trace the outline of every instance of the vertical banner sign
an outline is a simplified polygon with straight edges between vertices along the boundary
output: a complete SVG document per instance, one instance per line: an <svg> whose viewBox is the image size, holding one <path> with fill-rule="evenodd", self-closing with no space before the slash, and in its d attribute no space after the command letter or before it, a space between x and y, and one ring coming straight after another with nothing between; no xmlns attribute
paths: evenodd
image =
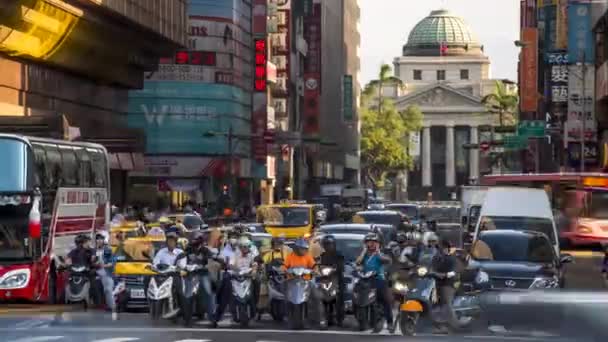
<svg viewBox="0 0 608 342"><path fill-rule="evenodd" d="M342 103L343 121L349 122L354 120L354 109L353 105L354 101L353 90L353 79L352 75L344 75L342 85Z"/></svg>
<svg viewBox="0 0 608 342"><path fill-rule="evenodd" d="M563 50L567 49L568 43L568 22L567 18L568 8L568 0L558 0L556 18L556 33L555 48L559 50Z"/></svg>
<svg viewBox="0 0 608 342"><path fill-rule="evenodd" d="M272 62L276 67L276 82L273 88L272 96L275 103L281 103L281 115L287 115L289 106L289 88L290 82L289 78L290 72L290 34L290 21L291 5L289 0L276 1L278 8L276 16L277 24L277 32L271 34Z"/></svg>
<svg viewBox="0 0 608 342"><path fill-rule="evenodd" d="M576 3L570 2L568 9L568 48L569 62L572 64L581 62L588 63L593 63L595 58L594 53L594 38L592 30L591 17L591 3Z"/></svg>
<svg viewBox="0 0 608 342"><path fill-rule="evenodd" d="M265 163L267 159L267 146L263 138L264 133L267 129L268 121L268 117L267 108L268 104L266 64L268 53L266 25L267 19L267 0L253 0L253 7L252 30L254 40L254 78L253 109L251 121L251 129L253 137L251 142L253 158L258 162Z"/></svg>
<svg viewBox="0 0 608 342"><path fill-rule="evenodd" d="M595 87L595 73L591 65L581 66L583 65L569 65L569 71L570 75L569 82L568 115L565 125L566 143L580 142L583 126L583 119L585 126L584 135L586 141L597 141L597 125L594 113L595 97L594 93ZM585 83L582 82L584 69L585 71Z"/></svg>
<svg viewBox="0 0 608 342"><path fill-rule="evenodd" d="M320 132L320 99L321 77L321 4L316 2L313 6L312 13L304 18L304 35L308 45L308 53L305 61L304 70L304 87L303 134L311 136L317 136Z"/></svg>
<svg viewBox="0 0 608 342"><path fill-rule="evenodd" d="M550 127L559 127L560 129L567 116L568 92L569 69L567 64L568 58L566 53L548 53L546 56L546 63L549 69L550 76L549 78L550 110L547 120Z"/></svg>
<svg viewBox="0 0 608 342"><path fill-rule="evenodd" d="M524 44L521 55L520 71L521 83L520 91L521 105L521 110L524 112L537 112L538 86L538 30L535 28L525 28L522 28L521 39Z"/></svg>

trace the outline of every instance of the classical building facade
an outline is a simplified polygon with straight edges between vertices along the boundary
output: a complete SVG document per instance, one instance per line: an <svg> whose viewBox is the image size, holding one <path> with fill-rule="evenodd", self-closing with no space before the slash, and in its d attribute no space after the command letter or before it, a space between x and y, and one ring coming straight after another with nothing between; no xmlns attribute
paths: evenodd
<svg viewBox="0 0 608 342"><path fill-rule="evenodd" d="M418 106L423 113L423 130L411 137L410 153L415 159L414 168L408 172L407 183L407 195L409 199L426 199L431 192L433 199L454 199L458 192L458 187L477 179L482 172L488 168L485 164L485 155L480 155L479 149L468 149L463 145L489 141L489 127L498 124L497 116L488 113L481 99L486 95L494 91L496 80L491 79L489 58L484 54L484 48L464 20L446 10L436 10L422 20L413 28L403 49L402 55L394 59L394 74L404 83L384 89L385 95L393 97L397 110L404 110L413 105Z"/></svg>

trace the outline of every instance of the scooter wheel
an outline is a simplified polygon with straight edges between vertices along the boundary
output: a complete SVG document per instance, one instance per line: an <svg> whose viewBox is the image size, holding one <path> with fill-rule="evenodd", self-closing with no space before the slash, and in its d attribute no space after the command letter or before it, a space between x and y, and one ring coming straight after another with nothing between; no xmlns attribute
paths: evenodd
<svg viewBox="0 0 608 342"><path fill-rule="evenodd" d="M250 321L249 314L249 307L245 305L238 305L237 310L239 318L239 323L241 328L248 328L249 326L249 319Z"/></svg>
<svg viewBox="0 0 608 342"><path fill-rule="evenodd" d="M417 316L415 315L406 315L404 314L400 316L399 324L402 335L407 336L412 336L416 334Z"/></svg>
<svg viewBox="0 0 608 342"><path fill-rule="evenodd" d="M359 331L363 331L367 330L367 326L369 321L369 314L368 316L369 310L366 308L362 307L358 307L355 312L355 316L358 324L358 329Z"/></svg>

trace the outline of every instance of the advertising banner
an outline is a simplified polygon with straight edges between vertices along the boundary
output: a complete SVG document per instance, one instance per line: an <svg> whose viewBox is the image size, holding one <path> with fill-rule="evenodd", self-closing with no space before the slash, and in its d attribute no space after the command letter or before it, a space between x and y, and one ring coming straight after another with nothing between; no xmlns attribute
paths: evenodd
<svg viewBox="0 0 608 342"><path fill-rule="evenodd" d="M594 53L594 38L591 23L591 3L578 3L570 2L568 9L568 48L569 60L571 64L582 62L587 63L593 63L595 58Z"/></svg>
<svg viewBox="0 0 608 342"><path fill-rule="evenodd" d="M521 97L521 110L524 112L537 112L538 90L538 30L535 28L522 28L521 39L525 45L522 49L520 68L521 67L520 73L521 83L520 91Z"/></svg>
<svg viewBox="0 0 608 342"><path fill-rule="evenodd" d="M597 123L595 119L595 97L594 93L595 87L595 74L592 65L581 66L571 65L569 68L569 85L568 108L568 116L565 125L565 143L580 141L583 124L582 120L584 120L585 130L584 135L586 141L597 141ZM582 82L583 76L583 70L586 70L584 77L585 83Z"/></svg>
<svg viewBox="0 0 608 342"><path fill-rule="evenodd" d="M267 40L266 23L268 15L267 0L253 0L253 43L254 47L255 73L254 81L250 86L254 92L253 99L253 108L251 120L251 134L254 136L251 142L253 159L261 165L267 164L268 158L267 157L268 152L267 145L263 138L264 132L266 132L268 124L268 107L267 80L268 47ZM265 173L269 169L267 165Z"/></svg>
<svg viewBox="0 0 608 342"><path fill-rule="evenodd" d="M304 18L304 37L308 44L308 53L304 65L304 90L303 133L306 135L318 135L320 132L320 99L321 77L322 66L321 65L321 4L315 2L312 13Z"/></svg>
<svg viewBox="0 0 608 342"><path fill-rule="evenodd" d="M568 43L568 21L567 17L568 9L568 0L558 0L557 6L556 21L556 31L555 48L558 49L563 50L567 49Z"/></svg>
<svg viewBox="0 0 608 342"><path fill-rule="evenodd" d="M567 54L562 53L545 54L549 77L546 78L549 85L548 89L549 107L549 112L547 118L548 127L560 128L561 129L567 116L568 102L568 85L569 71L567 63Z"/></svg>

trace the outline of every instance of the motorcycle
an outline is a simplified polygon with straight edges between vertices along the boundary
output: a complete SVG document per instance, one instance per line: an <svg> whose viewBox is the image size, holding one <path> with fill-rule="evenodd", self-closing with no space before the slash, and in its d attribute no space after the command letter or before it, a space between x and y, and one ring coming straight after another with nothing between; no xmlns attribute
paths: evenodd
<svg viewBox="0 0 608 342"><path fill-rule="evenodd" d="M270 313L274 321L279 322L283 321L283 318L285 314L285 295L284 293L286 274L280 265L270 263L267 270L268 278L268 290Z"/></svg>
<svg viewBox="0 0 608 342"><path fill-rule="evenodd" d="M84 308L85 310L91 305L90 286L91 288L90 279L91 270L85 266L73 265L69 267L69 276L68 283L65 290L65 300L66 304L77 303L83 303Z"/></svg>
<svg viewBox="0 0 608 342"><path fill-rule="evenodd" d="M353 300L354 314L358 324L358 329L361 331L367 330L370 325L375 333L382 330L383 325L381 309L377 301L377 293L375 283L377 274L373 271L363 272L360 269L354 272L355 281L354 279Z"/></svg>
<svg viewBox="0 0 608 342"><path fill-rule="evenodd" d="M204 308L202 292L205 290L200 289L200 277L203 272L207 272L204 266L197 264L188 264L185 270L187 274L183 281L184 292L184 299L182 315L186 326L191 326L194 313L196 312L204 315Z"/></svg>
<svg viewBox="0 0 608 342"><path fill-rule="evenodd" d="M312 290L312 270L300 267L288 269L288 279L286 285L287 313L290 329L302 329L304 325L304 317L306 317L307 308L307 304L310 298Z"/></svg>
<svg viewBox="0 0 608 342"><path fill-rule="evenodd" d="M176 323L180 310L177 300L174 294L174 276L179 276L179 269L175 266L160 264L159 265L151 266L151 270L156 273L150 279L147 291L147 295L149 303L149 312L152 319L157 320L161 318L171 320Z"/></svg>
<svg viewBox="0 0 608 342"><path fill-rule="evenodd" d="M415 334L420 317L437 313L439 301L437 293L437 280L445 277L446 275L434 272L425 266L421 266L416 269L412 282L413 286L404 296L399 308L398 321L403 335L410 336ZM475 279L475 284L466 286L459 286L455 295L452 306L458 320L457 325L450 327L458 330L467 328L471 326L475 318L479 316L481 312L481 308L479 298L479 294L490 287L489 276L483 271L479 270Z"/></svg>
<svg viewBox="0 0 608 342"><path fill-rule="evenodd" d="M334 266L323 265L319 267L320 273L317 279L317 288L321 297L321 299L326 318L328 322L328 325L332 325L335 317L337 321L336 302L339 288L337 270ZM342 321L335 322L340 326L342 325Z"/></svg>
<svg viewBox="0 0 608 342"><path fill-rule="evenodd" d="M231 278L232 291L234 300L234 314L236 314L234 320L239 323L242 328L247 328L254 311L252 300L253 292L253 269L249 267L236 271L229 271Z"/></svg>

